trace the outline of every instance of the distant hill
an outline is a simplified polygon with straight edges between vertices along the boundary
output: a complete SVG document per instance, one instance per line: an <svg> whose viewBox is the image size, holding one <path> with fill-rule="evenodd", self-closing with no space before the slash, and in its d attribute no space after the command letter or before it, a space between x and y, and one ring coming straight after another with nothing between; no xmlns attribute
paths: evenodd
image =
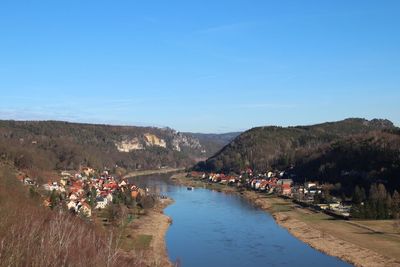
<svg viewBox="0 0 400 267"><path fill-rule="evenodd" d="M344 120L308 126L282 127L271 126L254 128L243 133L226 146L218 153L207 160L196 165L195 169L211 171L238 172L247 167L260 171L264 171L271 168L288 169L291 165L303 177L308 177L316 179L337 179L346 172L372 176L377 179L385 175L398 175L398 158L400 154L396 144L400 140L399 128L395 127L391 121L378 119L370 120L352 118ZM388 170L377 175L372 173L380 168ZM353 168L358 171L352 172Z"/></svg>
<svg viewBox="0 0 400 267"><path fill-rule="evenodd" d="M190 135L199 140L204 149L206 149L207 153L211 156L218 152L221 149L226 145L230 143L233 140L239 135L242 133L240 132L234 132L218 134L214 134L194 133L188 133L190 132L184 134Z"/></svg>
<svg viewBox="0 0 400 267"><path fill-rule="evenodd" d="M116 165L129 169L146 169L159 168L164 166L175 167L184 167L192 165L200 158L205 158L212 155L201 143L197 138L191 135L177 132L169 128L100 125L73 123L54 121L0 121L0 159L12 161L18 167L24 168L55 169L73 169L83 165L87 165L100 168L105 166L112 167Z"/></svg>

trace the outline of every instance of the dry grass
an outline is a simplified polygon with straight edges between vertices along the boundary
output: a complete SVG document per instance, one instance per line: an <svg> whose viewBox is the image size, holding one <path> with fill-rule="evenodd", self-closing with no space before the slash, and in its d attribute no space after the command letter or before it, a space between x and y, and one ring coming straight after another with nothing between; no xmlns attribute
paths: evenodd
<svg viewBox="0 0 400 267"><path fill-rule="evenodd" d="M98 232L92 224L77 217L61 211L52 211L39 206L40 202L30 198L26 189L16 180L12 169L3 165L0 169L0 266L36 266L40 267L53 266L138 266L136 258L119 252L117 248L119 237L113 232Z"/></svg>
<svg viewBox="0 0 400 267"><path fill-rule="evenodd" d="M383 256L395 260L400 266L400 234L393 233L394 229L393 226L394 220L388 221L356 221L355 223L342 220L338 220L322 213L314 213L305 209L296 208L292 211L286 212L285 214L296 220L300 221L306 224L311 228L319 232L327 234L339 240L343 240L360 248L364 248ZM357 249L354 250L354 255L357 255Z"/></svg>

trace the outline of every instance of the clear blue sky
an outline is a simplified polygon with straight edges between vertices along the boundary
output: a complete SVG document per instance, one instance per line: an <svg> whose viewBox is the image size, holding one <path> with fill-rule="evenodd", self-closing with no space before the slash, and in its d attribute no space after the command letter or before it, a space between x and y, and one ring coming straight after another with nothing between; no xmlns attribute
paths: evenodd
<svg viewBox="0 0 400 267"><path fill-rule="evenodd" d="M241 130L260 125L297 125L343 119L347 117L386 118L400 126L400 1L314 0L271 1L263 0L161 1L43 0L33 1L1 0L0 8L0 119L47 119L116 124L169 126L181 131L222 132Z"/></svg>

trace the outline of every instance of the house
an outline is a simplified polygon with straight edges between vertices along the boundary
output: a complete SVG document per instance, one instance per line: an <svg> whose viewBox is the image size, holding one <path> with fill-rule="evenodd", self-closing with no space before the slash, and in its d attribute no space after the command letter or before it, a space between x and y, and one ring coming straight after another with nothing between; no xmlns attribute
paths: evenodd
<svg viewBox="0 0 400 267"><path fill-rule="evenodd" d="M49 190L51 191L55 190L58 191L59 189L58 183L56 182L54 182L50 184Z"/></svg>
<svg viewBox="0 0 400 267"><path fill-rule="evenodd" d="M229 178L227 176L223 175L221 175L220 178L220 184L228 184L229 180Z"/></svg>
<svg viewBox="0 0 400 267"><path fill-rule="evenodd" d="M334 210L339 208L341 205L342 204L338 201L331 203L329 203L329 209L330 209Z"/></svg>
<svg viewBox="0 0 400 267"><path fill-rule="evenodd" d="M260 188L261 184L261 180L256 180L254 184L254 189L257 190Z"/></svg>
<svg viewBox="0 0 400 267"><path fill-rule="evenodd" d="M35 185L35 181L28 177L27 177L23 179L24 184L27 185Z"/></svg>
<svg viewBox="0 0 400 267"><path fill-rule="evenodd" d="M68 182L68 178L62 178L60 181L60 183L62 186L66 186Z"/></svg>
<svg viewBox="0 0 400 267"><path fill-rule="evenodd" d="M264 191L268 189L268 184L270 183L266 180L262 180L262 182L261 182L259 190L262 191Z"/></svg>
<svg viewBox="0 0 400 267"><path fill-rule="evenodd" d="M239 180L235 179L237 178L233 176L229 176L228 179L229 179L228 182L229 184L233 184L237 182Z"/></svg>
<svg viewBox="0 0 400 267"><path fill-rule="evenodd" d="M279 179L277 182L278 185L287 185L291 186L293 184L293 180L291 179Z"/></svg>
<svg viewBox="0 0 400 267"><path fill-rule="evenodd" d="M210 174L211 181L215 183L219 182L221 181L221 177L220 174L212 174L211 176Z"/></svg>
<svg viewBox="0 0 400 267"><path fill-rule="evenodd" d="M310 189L312 187L316 187L318 184L315 182L305 182L304 185L306 189Z"/></svg>
<svg viewBox="0 0 400 267"><path fill-rule="evenodd" d="M292 194L291 185L287 184L282 184L281 187L281 194L285 196L290 196Z"/></svg>
<svg viewBox="0 0 400 267"><path fill-rule="evenodd" d="M70 200L74 201L78 200L78 198L77 194L73 193L71 193L69 197Z"/></svg>
<svg viewBox="0 0 400 267"><path fill-rule="evenodd" d="M79 213L87 217L91 217L92 213L91 208L85 201L79 209Z"/></svg>
<svg viewBox="0 0 400 267"><path fill-rule="evenodd" d="M91 168L87 167L83 167L81 172L84 174L86 175L84 176L91 176L89 175L94 174L95 170Z"/></svg>
<svg viewBox="0 0 400 267"><path fill-rule="evenodd" d="M109 201L107 202L112 202L113 200L113 195L110 193L108 193L106 197L106 199Z"/></svg>
<svg viewBox="0 0 400 267"><path fill-rule="evenodd" d="M116 182L114 181L112 181L106 184L104 184L103 188L106 189L108 189L113 190L118 188L118 186Z"/></svg>
<svg viewBox="0 0 400 267"><path fill-rule="evenodd" d="M106 208L107 204L108 206L108 202L107 198L99 197L97 197L96 200L96 205L95 209L102 209Z"/></svg>
<svg viewBox="0 0 400 267"><path fill-rule="evenodd" d="M304 193L307 194L307 193L312 194L320 194L322 192L322 188L317 184L319 183L313 182L306 182L304 185Z"/></svg>
<svg viewBox="0 0 400 267"><path fill-rule="evenodd" d="M75 212L76 208L76 202L72 200L70 200L67 204L67 209L70 210L74 210Z"/></svg>
<svg viewBox="0 0 400 267"><path fill-rule="evenodd" d="M135 200L137 200L135 199L139 196L139 192L137 191L131 191L131 198Z"/></svg>
<svg viewBox="0 0 400 267"><path fill-rule="evenodd" d="M69 178L73 176L69 173L70 172L65 171L62 171L61 174L62 178L63 177Z"/></svg>
<svg viewBox="0 0 400 267"><path fill-rule="evenodd" d="M319 208L318 209L322 210L326 210L329 209L329 204L317 204L315 205Z"/></svg>

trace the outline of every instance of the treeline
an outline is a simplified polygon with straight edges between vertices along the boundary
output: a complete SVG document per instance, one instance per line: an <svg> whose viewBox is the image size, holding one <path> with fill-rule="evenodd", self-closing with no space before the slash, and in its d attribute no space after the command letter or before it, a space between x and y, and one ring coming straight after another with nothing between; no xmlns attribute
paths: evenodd
<svg viewBox="0 0 400 267"><path fill-rule="evenodd" d="M388 192L383 184L372 184L369 190L368 194L366 194L365 189L356 185L352 200L353 203L351 211L351 215L353 218L368 219L399 219L400 215L400 194L396 190L392 193Z"/></svg>

